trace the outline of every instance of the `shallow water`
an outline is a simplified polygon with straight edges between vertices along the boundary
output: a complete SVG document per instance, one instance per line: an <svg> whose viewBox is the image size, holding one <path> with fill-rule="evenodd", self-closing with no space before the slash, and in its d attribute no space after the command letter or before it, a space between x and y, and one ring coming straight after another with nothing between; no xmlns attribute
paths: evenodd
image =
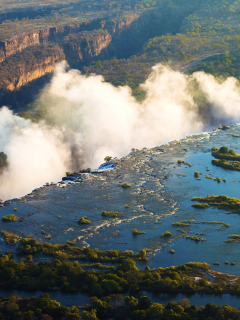
<svg viewBox="0 0 240 320"><path fill-rule="evenodd" d="M121 159L113 159L115 169L100 173L83 174L81 182L70 185L64 188L53 186L40 189L24 197L20 200L13 200L11 205L0 209L0 216L13 213L13 208L17 208L16 215L20 218L24 218L23 222L9 223L0 221L0 230L12 232L22 236L32 235L40 241L46 241L54 243L65 243L69 240L75 240L80 247L89 246L103 250L113 249L138 251L144 248L150 249L148 265L152 268L165 267L182 264L191 261L207 262L212 266L213 262L219 262L220 266L211 267L215 270L232 274L239 275L240 268L239 243L224 243L229 234L240 234L240 216L236 214L226 214L226 211L215 208L200 210L191 207L193 196L205 196L209 194L225 194L231 197L239 198L240 172L226 170L212 165L210 151L212 146L220 147L224 145L235 149L237 154L240 147L240 139L226 134L231 133L240 134L240 125L233 125L230 130L224 131L219 130L206 134L195 135L158 147L133 151L127 156ZM197 222L188 227L179 227L186 232L177 231L177 227L172 226L173 222L193 219ZM115 219L100 216L103 210L121 212L122 216ZM220 225L203 225L200 221L219 221L227 223L232 227L223 230ZM197 243L185 238L186 235L197 235L208 240ZM92 221L92 225L78 225L77 220L84 215ZM205 174L228 179L226 183L213 181L205 178ZM147 233L137 236L133 236L131 231L134 227ZM169 239L159 237L164 231L169 231L173 234ZM185 165L177 166L177 159L192 163L191 167ZM132 187L125 189L119 185L119 181L131 183ZM3 240L1 246L2 251L12 249L16 246L7 246ZM194 179L194 171L199 171L201 180ZM224 261L235 262L236 266L224 265ZM172 255L168 252L171 248L176 252ZM50 235L51 240L44 239L45 235ZM137 267L144 268L145 264L141 264ZM125 204L129 204L131 208L125 208ZM40 233L43 229L45 234Z"/></svg>

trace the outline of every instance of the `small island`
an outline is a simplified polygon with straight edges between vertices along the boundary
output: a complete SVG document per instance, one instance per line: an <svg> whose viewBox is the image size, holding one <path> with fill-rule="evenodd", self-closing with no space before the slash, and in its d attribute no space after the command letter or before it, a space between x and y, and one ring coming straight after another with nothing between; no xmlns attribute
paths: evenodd
<svg viewBox="0 0 240 320"><path fill-rule="evenodd" d="M78 222L80 224L91 224L91 221L86 219L87 218L83 217L79 219Z"/></svg>
<svg viewBox="0 0 240 320"><path fill-rule="evenodd" d="M11 215L7 215L2 217L2 221L15 222L17 221L17 217L13 214L9 214Z"/></svg>

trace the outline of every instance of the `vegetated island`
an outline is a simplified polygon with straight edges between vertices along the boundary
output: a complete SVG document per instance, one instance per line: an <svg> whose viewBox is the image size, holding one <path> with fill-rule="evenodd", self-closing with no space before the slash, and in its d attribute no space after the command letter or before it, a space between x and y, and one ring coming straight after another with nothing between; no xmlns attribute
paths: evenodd
<svg viewBox="0 0 240 320"><path fill-rule="evenodd" d="M86 219L85 217L81 217L78 221L79 224L91 224L91 221Z"/></svg>
<svg viewBox="0 0 240 320"><path fill-rule="evenodd" d="M207 206L214 206L218 208L218 209L231 210L233 214L234 213L239 213L240 215L240 203L239 199L235 198L231 198L225 195L221 195L217 196L213 195L211 196L207 195L206 197L194 197L190 200L192 201L196 201L206 203L209 205ZM197 207L195 206L198 205L198 207L203 206L205 205L203 204L195 204L191 206L193 207Z"/></svg>
<svg viewBox="0 0 240 320"><path fill-rule="evenodd" d="M2 221L12 222L16 222L17 221L17 217L13 214L9 214L11 215L7 215L2 217Z"/></svg>
<svg viewBox="0 0 240 320"><path fill-rule="evenodd" d="M215 147L212 147L211 152L214 157L218 159L212 159L212 164L213 164L220 167L231 170L235 170L240 171L240 155L237 155L232 149L228 149L228 147L224 146L219 149ZM226 161L229 160L230 160L230 162Z"/></svg>

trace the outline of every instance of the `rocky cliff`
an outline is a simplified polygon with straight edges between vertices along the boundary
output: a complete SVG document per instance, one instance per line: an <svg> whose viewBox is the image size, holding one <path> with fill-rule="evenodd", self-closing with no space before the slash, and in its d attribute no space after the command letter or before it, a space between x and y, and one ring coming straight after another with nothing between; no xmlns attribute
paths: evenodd
<svg viewBox="0 0 240 320"><path fill-rule="evenodd" d="M60 40L65 36L70 33L74 33L79 32L86 30L92 30L100 25L100 20L93 20L91 21L86 21L79 23L57 27L54 27L46 29L42 29L37 32L26 33L8 40L0 41L0 62L4 61L7 58L17 53L21 52L26 48L40 44L47 43L56 42Z"/></svg>

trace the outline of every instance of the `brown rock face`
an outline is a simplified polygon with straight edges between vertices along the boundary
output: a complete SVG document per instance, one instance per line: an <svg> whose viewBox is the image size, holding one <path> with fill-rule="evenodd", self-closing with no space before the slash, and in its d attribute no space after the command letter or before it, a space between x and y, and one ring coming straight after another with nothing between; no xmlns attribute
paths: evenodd
<svg viewBox="0 0 240 320"><path fill-rule="evenodd" d="M112 40L112 36L106 31L100 30L96 30L92 32L83 32L79 34L69 36L67 40L63 46L65 54L67 60L72 62L75 65L84 61L85 63L100 55L105 49L105 55L109 54L106 50Z"/></svg>

